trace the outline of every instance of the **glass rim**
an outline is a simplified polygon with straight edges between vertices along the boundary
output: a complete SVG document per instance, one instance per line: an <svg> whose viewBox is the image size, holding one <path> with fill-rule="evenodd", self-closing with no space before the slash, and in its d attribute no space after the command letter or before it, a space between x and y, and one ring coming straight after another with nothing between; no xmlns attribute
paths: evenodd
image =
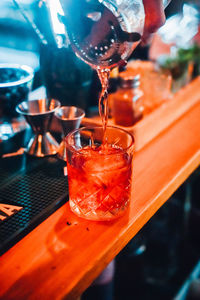
<svg viewBox="0 0 200 300"><path fill-rule="evenodd" d="M79 155L88 155L84 153L79 151L81 148L80 149L76 149L67 142L67 141L70 137L76 133L81 131L86 130L95 129L93 128L102 129L103 131L103 126L97 126L93 125L95 126L87 126L81 127L77 129L75 129L68 134L65 138L65 140L67 148L72 149L74 153L75 152L79 153ZM131 138L131 142L129 146L121 149L125 152L131 148L132 147L134 147L135 141L135 139L132 133L122 128L120 128L116 126L107 126L106 129L114 129L122 132L129 135ZM108 153L107 156L112 155L117 155L117 153Z"/></svg>

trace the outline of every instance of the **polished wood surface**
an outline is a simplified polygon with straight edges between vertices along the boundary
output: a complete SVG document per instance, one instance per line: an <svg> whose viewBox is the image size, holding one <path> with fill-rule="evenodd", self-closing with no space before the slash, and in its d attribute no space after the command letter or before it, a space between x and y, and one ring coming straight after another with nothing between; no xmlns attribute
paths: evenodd
<svg viewBox="0 0 200 300"><path fill-rule="evenodd" d="M123 217L113 222L101 223L80 219L70 212L69 205L65 205L58 210L29 234L8 251L0 257L0 299L76 299L91 283L128 242L142 227L185 180L200 164L200 103L199 101L170 126L143 148L135 153L133 165L134 167L133 192L130 209Z"/></svg>

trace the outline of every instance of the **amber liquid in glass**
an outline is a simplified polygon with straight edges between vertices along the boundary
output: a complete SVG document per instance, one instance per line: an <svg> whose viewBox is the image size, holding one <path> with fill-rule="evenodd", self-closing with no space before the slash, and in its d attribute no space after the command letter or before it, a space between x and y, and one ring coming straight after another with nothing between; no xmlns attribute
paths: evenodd
<svg viewBox="0 0 200 300"><path fill-rule="evenodd" d="M131 183L131 159L121 148L115 148L111 145L107 144L105 147L104 145L93 147L88 146L82 149L78 153L74 153L71 162L68 166L69 182L70 206L73 212L85 218L96 220L108 220L120 216L125 210L129 202Z"/></svg>

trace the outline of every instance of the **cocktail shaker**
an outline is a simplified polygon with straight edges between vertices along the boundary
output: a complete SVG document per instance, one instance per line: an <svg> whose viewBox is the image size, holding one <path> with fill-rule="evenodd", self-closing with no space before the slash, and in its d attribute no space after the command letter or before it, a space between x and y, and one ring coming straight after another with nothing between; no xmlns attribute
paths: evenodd
<svg viewBox="0 0 200 300"><path fill-rule="evenodd" d="M63 14L60 18L64 24L66 29L67 38L76 54L83 60L95 68L99 67L104 68L108 67L111 68L127 60L140 41L143 32L145 19L145 12L142 0L68 0L70 1L60 0L63 8ZM164 7L170 1L164 0Z"/></svg>

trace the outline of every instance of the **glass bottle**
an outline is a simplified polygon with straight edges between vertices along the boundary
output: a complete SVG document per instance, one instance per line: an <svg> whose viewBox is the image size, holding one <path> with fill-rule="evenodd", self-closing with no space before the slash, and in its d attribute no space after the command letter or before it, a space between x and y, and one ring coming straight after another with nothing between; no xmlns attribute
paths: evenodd
<svg viewBox="0 0 200 300"><path fill-rule="evenodd" d="M112 114L115 124L128 127L128 126L132 126L137 122L142 119L143 115L144 108L143 103L143 93L140 87L140 75L133 75L126 72L121 72L119 80L119 87L117 91L112 96Z"/></svg>

